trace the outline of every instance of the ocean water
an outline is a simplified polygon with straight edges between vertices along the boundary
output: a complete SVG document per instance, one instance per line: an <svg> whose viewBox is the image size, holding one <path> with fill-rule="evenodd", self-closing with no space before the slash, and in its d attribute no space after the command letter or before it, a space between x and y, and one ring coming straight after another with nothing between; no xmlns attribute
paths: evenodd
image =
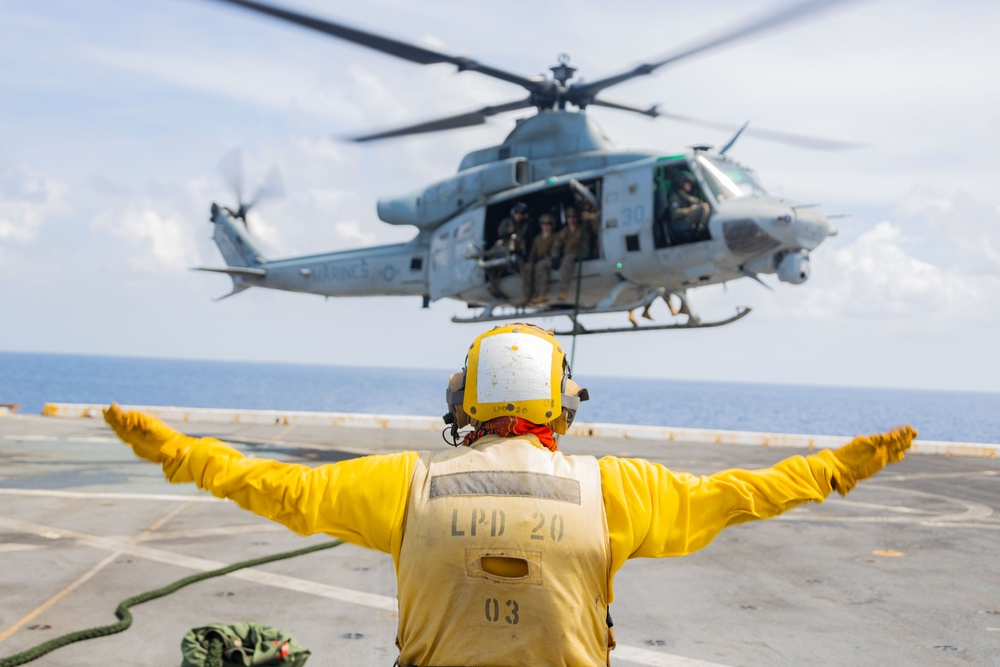
<svg viewBox="0 0 1000 667"><path fill-rule="evenodd" d="M16 353L0 353L0 403L19 403L22 413L39 413L45 402L110 403L204 407L349 412L437 416L445 413L444 399L448 370L398 369L333 366ZM922 439L1000 443L1000 393L984 393L707 382L603 377L576 377L590 392L592 400L583 404L578 417L580 421L826 435L848 435L877 432L908 423L919 429Z"/></svg>

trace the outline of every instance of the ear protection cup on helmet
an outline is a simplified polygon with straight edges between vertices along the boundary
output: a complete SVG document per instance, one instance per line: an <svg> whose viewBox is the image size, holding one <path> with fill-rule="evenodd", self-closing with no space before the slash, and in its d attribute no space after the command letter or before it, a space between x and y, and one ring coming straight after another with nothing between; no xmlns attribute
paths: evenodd
<svg viewBox="0 0 1000 667"><path fill-rule="evenodd" d="M589 400L589 393L587 389L581 387L571 378L567 377L565 381L565 385L562 398L562 407L561 414L550 425L555 433L563 435L567 433L574 420L581 401Z"/></svg>
<svg viewBox="0 0 1000 667"><path fill-rule="evenodd" d="M462 428L471 424L472 420L464 411L463 406L466 373L463 371L451 374L449 380L446 396L448 411L452 418L456 428Z"/></svg>

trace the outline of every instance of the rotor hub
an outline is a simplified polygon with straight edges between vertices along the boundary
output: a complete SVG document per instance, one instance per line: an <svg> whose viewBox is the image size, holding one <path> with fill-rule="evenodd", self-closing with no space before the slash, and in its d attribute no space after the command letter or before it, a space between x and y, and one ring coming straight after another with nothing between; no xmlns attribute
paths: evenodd
<svg viewBox="0 0 1000 667"><path fill-rule="evenodd" d="M558 64L550 67L553 74L553 79L559 83L564 88L567 82L572 79L577 69L569 64L570 60L570 56L565 53L560 53L557 59Z"/></svg>

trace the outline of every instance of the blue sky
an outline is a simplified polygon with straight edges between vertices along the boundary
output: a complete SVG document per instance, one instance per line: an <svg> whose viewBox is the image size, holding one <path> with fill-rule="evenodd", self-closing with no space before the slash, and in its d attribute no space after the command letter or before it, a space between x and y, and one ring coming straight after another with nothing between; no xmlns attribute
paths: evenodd
<svg viewBox="0 0 1000 667"><path fill-rule="evenodd" d="M521 97L519 88L444 66L420 67L206 0L144 0L132 3L10 0L0 5L0 339L0 350L444 368L458 366L478 328L449 322L465 306L444 300L423 311L418 299L324 299L255 289L219 303L211 299L228 291L228 279L188 270L221 264L207 221L210 202L231 203L215 165L232 147L244 147L251 182L278 166L288 195L255 211L250 221L268 255L278 257L405 240L413 232L377 221L375 198L409 191L452 173L465 152L502 141L517 114L496 117L484 127L363 146L344 144L335 137L413 122ZM1000 19L996 2L860 1L699 57L614 89L607 97L637 105L656 103L677 113L860 142L869 147L843 154L808 151L746 139L731 154L756 169L769 191L851 217L836 220L841 233L813 253L813 278L801 287L778 284L772 293L747 280L693 293L703 315L725 315L744 303L756 311L738 324L720 329L584 338L577 343L576 373L667 378L1000 391L1000 199L995 162L1000 134L1000 50L993 32ZM356 6L300 0L290 6L531 76L547 69L565 51L583 76L598 79L781 5L763 1L683 3L631 0L616 3L540 1L519 7L490 3L374 1ZM722 144L728 134L596 108L590 112L619 146L669 151L697 143Z"/></svg>

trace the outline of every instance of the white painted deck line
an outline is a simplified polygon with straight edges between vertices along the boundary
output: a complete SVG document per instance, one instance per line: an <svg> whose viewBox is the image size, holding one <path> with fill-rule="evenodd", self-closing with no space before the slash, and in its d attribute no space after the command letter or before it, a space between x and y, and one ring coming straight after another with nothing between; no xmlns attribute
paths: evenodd
<svg viewBox="0 0 1000 667"><path fill-rule="evenodd" d="M255 410L122 405L124 410L139 410L171 422L237 423L241 424L323 426L440 432L445 427L441 418L423 416L269 410ZM578 436L660 441L666 443L674 441L697 444L716 444L813 449L835 448L848 443L855 435L834 436L772 433L597 423L575 423L568 434ZM916 440L909 453L994 458L1000 457L1000 444ZM91 404L45 403L42 414L46 416L78 418L101 418L104 405Z"/></svg>

